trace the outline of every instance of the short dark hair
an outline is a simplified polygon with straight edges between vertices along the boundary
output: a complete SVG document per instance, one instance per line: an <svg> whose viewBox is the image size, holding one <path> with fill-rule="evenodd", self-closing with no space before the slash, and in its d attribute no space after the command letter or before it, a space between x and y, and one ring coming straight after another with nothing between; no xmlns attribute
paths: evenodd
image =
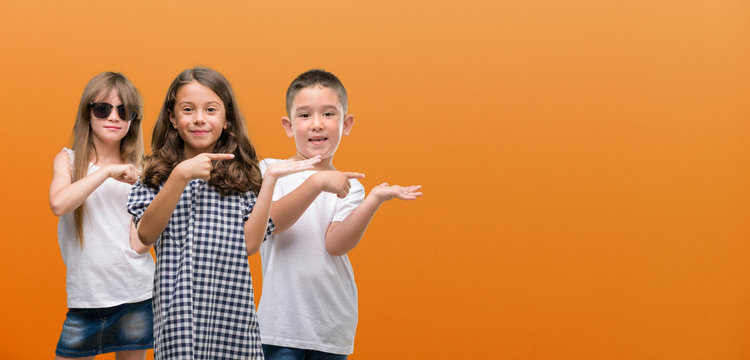
<svg viewBox="0 0 750 360"><path fill-rule="evenodd" d="M342 106L344 114L346 114L348 107L348 100L346 91L341 81L333 74L324 70L318 69L311 69L301 74L295 78L289 86L286 93L286 107L287 115L290 116L292 106L294 98L299 91L305 88L312 87L317 85L332 89L338 94L339 100Z"/></svg>

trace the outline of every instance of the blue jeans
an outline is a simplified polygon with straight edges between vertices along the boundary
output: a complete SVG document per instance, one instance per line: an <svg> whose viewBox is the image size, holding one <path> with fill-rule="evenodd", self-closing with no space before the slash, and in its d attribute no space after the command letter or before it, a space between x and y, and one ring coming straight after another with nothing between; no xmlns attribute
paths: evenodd
<svg viewBox="0 0 750 360"><path fill-rule="evenodd" d="M265 360L346 360L348 355L333 354L319 351L276 346L262 344Z"/></svg>
<svg viewBox="0 0 750 360"><path fill-rule="evenodd" d="M56 349L56 355L67 357L86 357L111 352L149 349L153 348L153 322L152 299L136 303L128 303L106 308L69 309Z"/></svg>

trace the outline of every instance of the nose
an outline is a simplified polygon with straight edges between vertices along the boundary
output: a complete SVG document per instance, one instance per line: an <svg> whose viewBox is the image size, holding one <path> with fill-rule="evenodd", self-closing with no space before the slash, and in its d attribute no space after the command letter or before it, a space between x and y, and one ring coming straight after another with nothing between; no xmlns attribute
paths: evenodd
<svg viewBox="0 0 750 360"><path fill-rule="evenodd" d="M312 124L313 129L322 129L323 127L323 121L321 120L321 116L317 114L313 115Z"/></svg>
<svg viewBox="0 0 750 360"><path fill-rule="evenodd" d="M200 124L204 123L204 115L202 111L196 111L196 114L194 120L195 123Z"/></svg>
<svg viewBox="0 0 750 360"><path fill-rule="evenodd" d="M124 120L119 117L117 106L112 106L112 110L111 108L108 118L107 116L107 120L113 121Z"/></svg>

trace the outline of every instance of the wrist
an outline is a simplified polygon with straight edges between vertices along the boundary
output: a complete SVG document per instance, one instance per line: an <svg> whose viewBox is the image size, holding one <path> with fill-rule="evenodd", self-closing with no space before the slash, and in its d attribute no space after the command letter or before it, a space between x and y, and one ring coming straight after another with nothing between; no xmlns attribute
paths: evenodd
<svg viewBox="0 0 750 360"><path fill-rule="evenodd" d="M171 178L180 182L186 184L192 179L186 171L184 170L183 165L184 162L180 162L182 163L177 164L167 179Z"/></svg>
<svg viewBox="0 0 750 360"><path fill-rule="evenodd" d="M262 181L262 183L263 185L268 184L267 183L274 186L278 178L278 176L274 174L268 173L267 173L263 176Z"/></svg>
<svg viewBox="0 0 750 360"><path fill-rule="evenodd" d="M102 168L103 173L105 173L107 178L115 178L116 176L116 174L114 174L113 167L112 165L107 165L103 167Z"/></svg>
<svg viewBox="0 0 750 360"><path fill-rule="evenodd" d="M313 187L317 193L322 193L325 189L324 183L321 179L321 171L320 171L311 175L306 182L309 182Z"/></svg>
<svg viewBox="0 0 750 360"><path fill-rule="evenodd" d="M377 206L378 206L389 199L376 193L370 192L366 197L364 200L365 202L369 202Z"/></svg>

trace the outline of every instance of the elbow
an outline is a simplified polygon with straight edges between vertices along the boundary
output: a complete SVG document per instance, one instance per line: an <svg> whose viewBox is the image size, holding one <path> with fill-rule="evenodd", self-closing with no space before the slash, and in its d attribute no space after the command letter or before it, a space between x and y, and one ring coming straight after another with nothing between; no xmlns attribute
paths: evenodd
<svg viewBox="0 0 750 360"><path fill-rule="evenodd" d="M138 244L134 244L136 245L134 246L131 245L131 249L138 254L143 254L147 252L150 247L143 244L139 241L138 240Z"/></svg>
<svg viewBox="0 0 750 360"><path fill-rule="evenodd" d="M260 243L258 243L247 247L247 255L250 256L258 252L258 251L260 247Z"/></svg>
<svg viewBox="0 0 750 360"><path fill-rule="evenodd" d="M52 211L55 216L60 217L68 213L70 211L59 204L55 202L51 201L50 203L50 207Z"/></svg>
<svg viewBox="0 0 750 360"><path fill-rule="evenodd" d="M131 247L135 251L139 253L145 253L152 246L156 239L150 239L140 227L138 227L137 232L137 244L133 244L131 241Z"/></svg>
<svg viewBox="0 0 750 360"><path fill-rule="evenodd" d="M274 222L274 229L272 233L274 235L278 234L286 230L290 226L284 226L287 224L281 224Z"/></svg>
<svg viewBox="0 0 750 360"><path fill-rule="evenodd" d="M248 256L252 255L258 252L265 238L262 234L260 237L249 236L248 237L246 233L245 241L246 247L246 251Z"/></svg>
<svg viewBox="0 0 750 360"><path fill-rule="evenodd" d="M346 252L334 252L328 251L329 255L331 255L333 257L337 257L342 256L346 254Z"/></svg>
<svg viewBox="0 0 750 360"><path fill-rule="evenodd" d="M330 242L326 242L326 251L327 251L329 255L336 257L345 255L347 253L346 249L342 249L342 248L329 243Z"/></svg>
<svg viewBox="0 0 750 360"><path fill-rule="evenodd" d="M147 252L148 252L151 247L151 246L144 243L140 240L140 237L134 237L136 238L131 237L130 246L132 250L138 254L143 254Z"/></svg>

